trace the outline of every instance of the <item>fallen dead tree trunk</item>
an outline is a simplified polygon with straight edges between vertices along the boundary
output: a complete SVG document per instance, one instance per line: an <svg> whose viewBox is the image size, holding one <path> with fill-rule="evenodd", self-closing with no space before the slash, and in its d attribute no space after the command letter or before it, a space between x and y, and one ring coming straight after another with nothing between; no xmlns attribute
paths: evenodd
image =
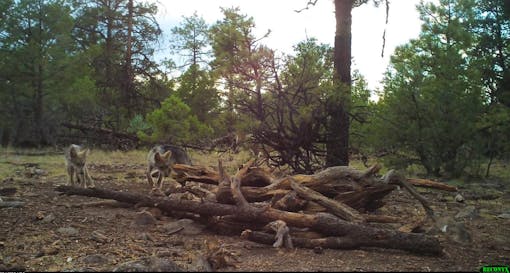
<svg viewBox="0 0 510 273"><path fill-rule="evenodd" d="M364 234L349 233L345 236L339 237L329 237L312 239L292 237L292 242L295 246L305 248L314 248L318 247L334 249L356 249L364 247L377 247L388 248L388 245L396 243L398 236L380 237ZM414 235L412 239L408 238L400 238L405 241L399 241L396 249L405 250L416 253L435 255L439 255L442 250L438 243L431 242L429 237L415 234L407 234L410 235ZM245 239L256 242L271 245L274 241L274 235L262 232L247 230L242 233L242 237Z"/></svg>
<svg viewBox="0 0 510 273"><path fill-rule="evenodd" d="M429 236L371 227L346 221L325 213L306 214L283 211L268 207L261 208L247 204L238 206L204 201L200 202L188 200L178 200L166 198L152 197L134 193L120 192L97 188L91 188L87 189L69 186L58 186L55 190L68 195L78 195L108 199L112 199L122 202L136 204L140 206L157 207L164 211L175 211L196 213L202 216L227 216L246 221L251 221L267 223L277 220L282 220L290 226L309 228L329 237L340 237L339 242L343 243L350 242L351 247L368 246L373 246L385 248L399 249L417 253L439 255L442 250L437 238Z"/></svg>

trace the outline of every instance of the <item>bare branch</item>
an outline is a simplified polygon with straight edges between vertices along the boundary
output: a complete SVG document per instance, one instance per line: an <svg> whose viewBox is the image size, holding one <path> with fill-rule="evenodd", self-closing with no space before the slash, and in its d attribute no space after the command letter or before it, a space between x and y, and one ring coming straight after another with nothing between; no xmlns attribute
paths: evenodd
<svg viewBox="0 0 510 273"><path fill-rule="evenodd" d="M305 10L308 10L310 6L315 6L318 1L319 0L311 1L313 0L309 0L307 4L306 3L306 7L299 10L293 10L298 13L299 13Z"/></svg>

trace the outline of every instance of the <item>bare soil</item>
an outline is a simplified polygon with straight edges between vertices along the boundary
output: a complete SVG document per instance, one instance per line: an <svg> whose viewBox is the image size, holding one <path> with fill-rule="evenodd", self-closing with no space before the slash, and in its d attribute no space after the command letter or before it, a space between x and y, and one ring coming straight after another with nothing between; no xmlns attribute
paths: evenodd
<svg viewBox="0 0 510 273"><path fill-rule="evenodd" d="M2 178L0 188L16 187L16 193L3 197L4 201L15 200L24 202L24 207L0 208L0 270L53 271L111 271L121 264L147 257L158 257L174 261L182 270L197 271L200 258L208 252L208 245L214 244L229 253L230 263L218 270L223 271L415 271L478 271L483 265L510 265L510 220L496 216L510 211L508 183L497 182L495 194L488 197L481 196L466 186L462 191L467 200L463 203L454 202L455 194L431 189L420 189L421 193L430 200L436 213L444 218L453 219L456 214L469 206L476 207L476 215L455 220L463 225L471 240L456 240L455 234L430 232L438 236L444 249L444 255L437 257L419 255L396 250L375 248L350 250L275 249L271 246L246 241L237 236L218 235L207 229L195 235L187 235L185 231L170 234L166 225L179 219L166 216L159 217L154 225L137 225L135 220L144 208L110 206L106 204L97 207L89 204L100 199L78 196L66 196L54 191L55 186L67 183L67 176L48 179L43 172L13 172L12 176ZM115 190L143 193L149 193L149 188L145 181L145 165L92 165L89 170L97 186ZM420 204L404 191L395 191L386 198L387 203L381 212L396 216L420 214ZM424 232L431 230L432 224L428 222L423 228ZM100 239L93 236L99 234L105 235ZM119 175L124 177L121 183L118 179ZM388 224L389 228L399 228Z"/></svg>

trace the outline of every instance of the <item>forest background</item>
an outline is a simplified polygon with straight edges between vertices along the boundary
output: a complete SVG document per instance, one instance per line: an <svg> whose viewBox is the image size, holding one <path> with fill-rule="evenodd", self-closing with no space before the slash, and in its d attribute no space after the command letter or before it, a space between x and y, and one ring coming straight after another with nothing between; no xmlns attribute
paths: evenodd
<svg viewBox="0 0 510 273"><path fill-rule="evenodd" d="M158 6L152 3L132 0L37 0L9 0L0 2L0 141L2 146L25 147L61 146L72 143L112 149L131 149L147 144L162 142L186 146L205 147L213 140L231 133L251 135L254 141L272 152L272 163L290 166L295 172L312 173L326 164L327 142L334 129L331 122L331 102L342 101L349 117L349 153L380 158L387 166L403 169L418 165L426 175L449 177L472 176L489 176L493 161L508 162L510 155L510 5L506 0L441 0L437 3L423 3L418 6L422 27L420 36L397 48L392 56L380 90L370 90L364 76L352 70L350 92L338 92L343 87L334 81L334 47L311 38L298 43L289 55L265 46L263 37L254 36L255 20L238 8L222 8L223 18L210 25L197 15L186 17L172 29L170 43L173 54L181 56L182 63L175 63L171 57L159 62L154 60L154 52L163 33L156 19ZM89 133L94 130L127 137L122 142ZM375 92L379 100L371 100Z"/></svg>

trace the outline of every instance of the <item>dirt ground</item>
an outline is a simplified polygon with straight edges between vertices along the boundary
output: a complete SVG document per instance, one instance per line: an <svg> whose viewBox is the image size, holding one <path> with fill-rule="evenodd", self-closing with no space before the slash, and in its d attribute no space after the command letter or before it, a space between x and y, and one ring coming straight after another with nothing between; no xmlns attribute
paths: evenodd
<svg viewBox="0 0 510 273"><path fill-rule="evenodd" d="M1 178L0 189L15 188L16 192L4 193L3 201L24 201L23 207L0 208L0 270L53 271L111 271L128 262L153 257L174 261L181 269L188 271L199 270L201 260L213 244L228 253L229 264L218 271L425 271L478 271L483 265L510 265L510 219L506 218L510 212L509 180L483 184L483 189L492 188L491 194L482 194L466 186L460 190L467 200L463 203L455 202L453 193L429 189L420 189L421 193L431 201L435 213L448 221L454 221L457 228L445 233L433 231L431 222L424 225L423 230L438 236L445 253L439 257L423 256L402 251L376 248L349 250L276 249L269 246L246 241L237 236L223 236L206 229L196 232L190 232L186 228L180 232L170 231L169 224L179 220L163 215L153 223L140 223L140 212L145 208L121 207L107 204L99 205L90 203L101 200L89 197L60 195L54 188L67 182L66 175L50 178L36 166L25 163L25 171L20 171L18 166L13 168L12 174ZM90 171L98 187L122 191L145 193L149 191L144 176L145 166L141 164L126 164L97 165L91 164ZM396 216L416 215L421 209L420 204L404 191L395 191L384 199L387 203L380 212ZM458 212L467 212L467 216L459 217ZM124 177L122 183L117 180L119 176Z"/></svg>

